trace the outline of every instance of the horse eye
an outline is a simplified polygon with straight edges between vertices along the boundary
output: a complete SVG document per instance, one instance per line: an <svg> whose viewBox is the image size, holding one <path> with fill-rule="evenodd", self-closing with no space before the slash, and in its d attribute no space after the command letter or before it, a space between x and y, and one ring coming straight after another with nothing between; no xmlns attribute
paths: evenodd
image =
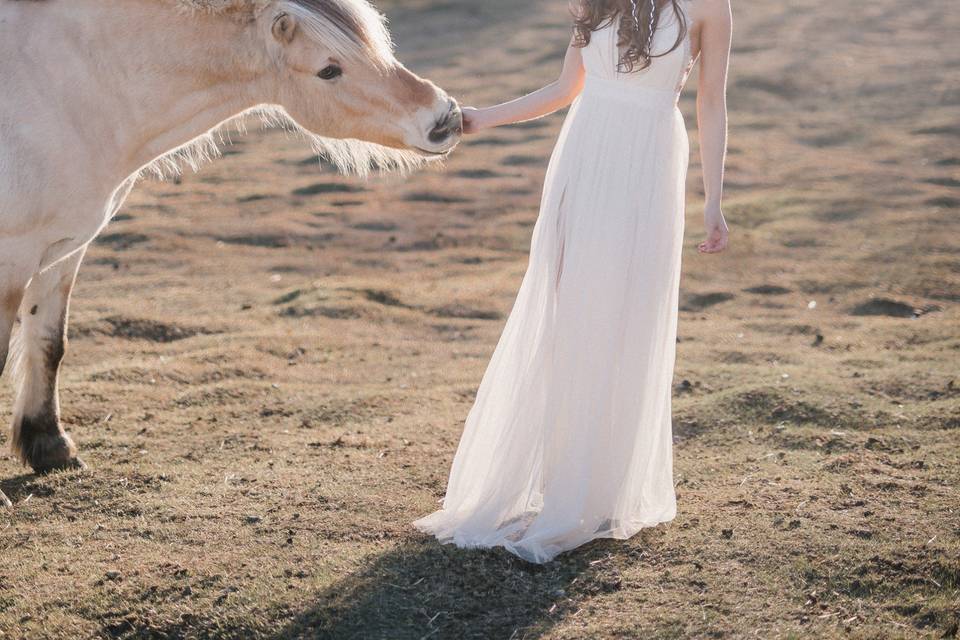
<svg viewBox="0 0 960 640"><path fill-rule="evenodd" d="M329 65L320 71L317 75L320 79L327 80L331 80L335 79L339 77L344 73L341 67L337 65Z"/></svg>

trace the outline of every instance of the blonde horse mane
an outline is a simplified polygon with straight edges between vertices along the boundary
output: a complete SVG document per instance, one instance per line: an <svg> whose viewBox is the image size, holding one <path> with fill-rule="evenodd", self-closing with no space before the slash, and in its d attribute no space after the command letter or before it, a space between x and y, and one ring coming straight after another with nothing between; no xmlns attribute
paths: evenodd
<svg viewBox="0 0 960 640"><path fill-rule="evenodd" d="M221 146L230 145L234 133L245 134L251 117L256 120L265 128L280 128L309 142L318 157L318 163L322 160L334 166L340 173L366 178L371 172L407 174L422 167L431 160L411 151L390 148L368 142L352 139L334 139L316 135L300 126L280 106L264 105L246 111L223 123L218 127L194 140L159 157L141 170L139 176L150 174L162 180L182 174L185 165L195 172L206 163L221 156Z"/></svg>

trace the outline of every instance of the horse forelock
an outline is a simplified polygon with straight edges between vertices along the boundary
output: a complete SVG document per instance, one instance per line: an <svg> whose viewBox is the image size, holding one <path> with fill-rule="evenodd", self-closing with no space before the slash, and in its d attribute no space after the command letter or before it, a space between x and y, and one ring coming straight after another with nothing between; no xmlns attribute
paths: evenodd
<svg viewBox="0 0 960 640"><path fill-rule="evenodd" d="M393 62L393 45L383 16L365 0L280 0L279 5L284 6L286 11L299 18L308 33L334 50L337 54L348 58L363 54L377 65L384 66Z"/></svg>
<svg viewBox="0 0 960 640"><path fill-rule="evenodd" d="M271 0L175 0L175 3L185 10L198 11L210 13L223 13L231 11L256 10L264 8L270 4Z"/></svg>
<svg viewBox="0 0 960 640"><path fill-rule="evenodd" d="M384 16L365 0L176 0L181 7L188 10L212 13L225 13L241 11L257 12L275 6L298 18L307 32L344 57L365 56L380 67L393 63L393 45Z"/></svg>

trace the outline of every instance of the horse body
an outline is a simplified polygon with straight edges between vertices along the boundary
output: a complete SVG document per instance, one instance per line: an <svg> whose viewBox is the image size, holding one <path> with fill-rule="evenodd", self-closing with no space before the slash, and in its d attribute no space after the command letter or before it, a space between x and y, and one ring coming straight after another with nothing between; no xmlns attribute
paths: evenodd
<svg viewBox="0 0 960 640"><path fill-rule="evenodd" d="M81 465L72 442L60 426L57 378L66 343L66 323L71 289L86 247L114 215L142 171L182 162L193 164L215 151L211 131L246 111L268 105L277 118L289 114L308 130L307 136L336 160L362 168L369 161L408 166L448 151L459 141L460 110L442 91L406 70L394 59L379 16L361 0L0 0L0 267L0 372L7 361L11 332L20 314L12 445L16 455L39 472ZM335 141L342 138L365 139L377 146Z"/></svg>
<svg viewBox="0 0 960 640"><path fill-rule="evenodd" d="M0 119L2 123L0 225L4 235L1 255L26 254L16 261L29 270L28 278L85 246L95 237L121 203L110 197L128 178L159 157L192 141L239 113L274 97L266 78L269 65L243 23L204 13L187 16L159 2L74 0L68 4L49 0L38 2L3 2L0 6L0 58L8 61L0 71L6 89L0 97ZM54 51L41 53L37 43L56 43ZM263 69L258 77L239 65ZM238 51L252 53L251 59L240 61ZM31 265L28 258L43 258Z"/></svg>

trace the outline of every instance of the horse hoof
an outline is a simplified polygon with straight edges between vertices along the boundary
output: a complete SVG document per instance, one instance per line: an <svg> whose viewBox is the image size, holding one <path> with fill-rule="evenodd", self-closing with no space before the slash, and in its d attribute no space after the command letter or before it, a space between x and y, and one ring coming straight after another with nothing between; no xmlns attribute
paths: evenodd
<svg viewBox="0 0 960 640"><path fill-rule="evenodd" d="M37 475L45 475L56 472L78 470L84 470L88 468L87 464L81 459L77 457L73 457L63 461L53 461L46 463L42 463L32 464L31 466Z"/></svg>
<svg viewBox="0 0 960 640"><path fill-rule="evenodd" d="M76 456L76 448L70 438L65 433L51 436L44 435L33 438L25 448L25 460L37 475L44 475L52 472L83 469L87 466Z"/></svg>
<svg viewBox="0 0 960 640"><path fill-rule="evenodd" d="M84 470L88 469L88 465L80 458L75 456L58 468L55 469L55 471Z"/></svg>
<svg viewBox="0 0 960 640"><path fill-rule="evenodd" d="M0 508L12 508L13 504L5 494L0 490Z"/></svg>

